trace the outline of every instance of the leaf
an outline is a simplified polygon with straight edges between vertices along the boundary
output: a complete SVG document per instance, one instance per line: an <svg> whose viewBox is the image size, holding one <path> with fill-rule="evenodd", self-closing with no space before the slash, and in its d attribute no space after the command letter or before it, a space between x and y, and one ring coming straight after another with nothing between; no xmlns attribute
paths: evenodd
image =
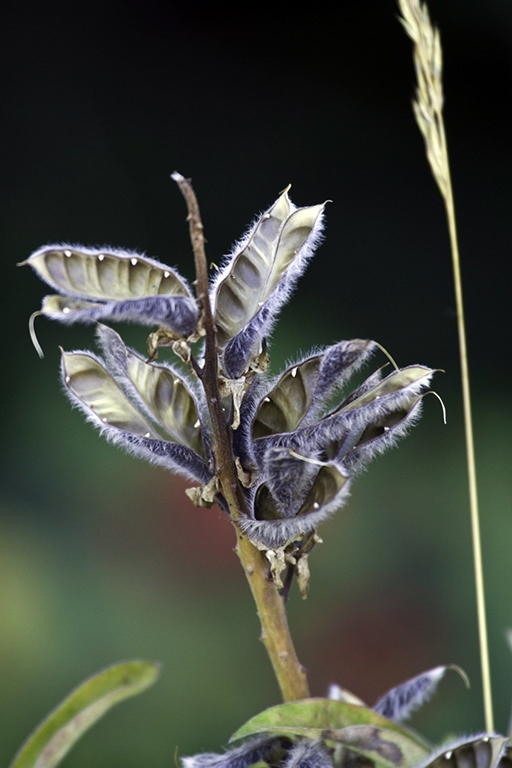
<svg viewBox="0 0 512 768"><path fill-rule="evenodd" d="M338 701L355 704L359 706L366 706L365 702L357 696L349 691L336 684L330 684L328 691L328 698Z"/></svg>
<svg viewBox="0 0 512 768"><path fill-rule="evenodd" d="M232 742L260 733L270 733L289 737L304 736L314 739L323 738L339 741L336 732L355 726L372 726L372 729L383 729L401 736L411 744L410 751L416 750L417 762L429 756L424 744L417 735L404 729L370 709L345 702L320 698L311 698L272 707L258 714L237 730L230 740ZM347 734L347 738L356 739L356 735Z"/></svg>
<svg viewBox="0 0 512 768"><path fill-rule="evenodd" d="M38 727L23 745L11 764L10 768L52 768L60 762L78 739L88 729L113 706L124 699L142 692L154 683L159 673L159 664L139 661L129 661L108 668L88 679L72 692Z"/></svg>
<svg viewBox="0 0 512 768"><path fill-rule="evenodd" d="M191 296L190 292L183 279L179 277L175 271L156 261L132 252L90 249L79 247L54 245L42 248L30 256L22 265L27 264L32 267L39 277L55 289L69 296L95 300L114 301L152 296Z"/></svg>
<svg viewBox="0 0 512 768"><path fill-rule="evenodd" d="M485 734L477 737L469 738L465 737L457 742L444 747L432 760L425 764L422 768L467 768L467 766L477 766L477 768L493 768L499 761L508 739L504 737Z"/></svg>

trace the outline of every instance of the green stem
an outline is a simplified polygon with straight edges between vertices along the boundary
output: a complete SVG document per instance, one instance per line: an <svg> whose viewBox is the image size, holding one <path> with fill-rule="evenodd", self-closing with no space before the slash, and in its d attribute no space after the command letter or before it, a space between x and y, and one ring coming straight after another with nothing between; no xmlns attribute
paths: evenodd
<svg viewBox="0 0 512 768"><path fill-rule="evenodd" d="M445 198L444 196L449 229L455 289L463 400L470 507L475 578L480 652L486 732L494 732L491 682L486 617L483 573L475 458L467 351L460 263L454 206L450 175L448 173L448 185ZM445 143L444 129L443 125L442 134Z"/></svg>
<svg viewBox="0 0 512 768"><path fill-rule="evenodd" d="M209 298L207 264L204 247L203 227L196 197L190 181L175 172L172 177L177 183L187 203L190 236L193 248L196 271L197 294L205 333L205 364L199 375L203 385L212 423L213 441L212 449L216 464L215 468L237 532L237 544L236 551L241 561L255 601L262 629L261 639L265 645L275 672L284 701L291 701L308 697L309 693L305 669L298 660L289 630L284 603L275 586L269 572L269 564L264 555L243 536L236 525L236 520L248 514L244 493L238 478L232 447L230 427L227 423L222 409L218 380L218 357L215 328Z"/></svg>

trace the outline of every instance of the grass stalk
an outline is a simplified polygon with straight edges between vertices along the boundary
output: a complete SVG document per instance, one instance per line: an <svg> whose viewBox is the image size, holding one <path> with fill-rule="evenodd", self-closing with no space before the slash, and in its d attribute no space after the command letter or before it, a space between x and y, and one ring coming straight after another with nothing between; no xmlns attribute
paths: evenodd
<svg viewBox="0 0 512 768"><path fill-rule="evenodd" d="M454 203L443 115L442 54L439 31L431 25L427 7L418 0L398 0L402 16L400 20L414 45L414 59L417 81L416 99L413 108L416 120L425 142L426 152L430 167L444 201L448 224L455 289L465 431L474 565L485 721L486 732L493 732L494 728L486 618L477 488L467 351L459 252Z"/></svg>

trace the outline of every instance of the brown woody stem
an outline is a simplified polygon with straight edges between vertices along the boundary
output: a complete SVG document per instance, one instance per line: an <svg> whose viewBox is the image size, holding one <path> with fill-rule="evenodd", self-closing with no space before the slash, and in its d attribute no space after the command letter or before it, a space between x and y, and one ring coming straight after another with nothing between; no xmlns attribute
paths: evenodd
<svg viewBox="0 0 512 768"><path fill-rule="evenodd" d="M177 182L187 204L190 233L195 262L198 302L200 307L205 333L205 360L200 376L204 388L212 424L213 438L212 452L215 459L215 469L237 531L237 544L236 551L241 561L255 601L262 628L261 638L269 654L284 700L290 701L309 697L306 672L297 657L289 630L284 602L278 592L270 575L268 562L263 553L253 546L239 530L235 521L248 514L244 492L238 478L232 447L230 428L226 421L220 399L218 379L218 358L215 328L209 298L208 270L204 246L203 226L196 197L190 181L177 173L172 173L172 179Z"/></svg>

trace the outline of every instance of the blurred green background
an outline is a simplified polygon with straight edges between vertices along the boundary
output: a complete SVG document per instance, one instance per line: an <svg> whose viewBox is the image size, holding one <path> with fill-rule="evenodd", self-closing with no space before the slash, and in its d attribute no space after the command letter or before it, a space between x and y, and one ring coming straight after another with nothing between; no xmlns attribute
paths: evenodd
<svg viewBox="0 0 512 768"><path fill-rule="evenodd" d="M175 755L219 748L245 719L279 700L248 589L233 550L235 535L220 511L193 509L184 495L184 483L105 444L63 397L58 381L58 349L92 348L93 328L65 328L39 318L36 329L47 357L40 361L30 343L26 322L47 291L29 270L13 266L44 243L60 241L134 248L192 275L184 202L168 175L175 169L193 178L202 209L210 259L218 262L254 217L291 181L293 202L306 206L328 198L326 239L277 327L271 346L273 371L300 350L350 337L371 337L386 346L400 365L418 362L445 369L434 383L449 411L445 427L435 398L426 398L424 418L399 449L377 460L354 485L348 506L320 530L324 543L311 555L312 587L304 604L294 588L289 604L291 628L314 695L324 695L330 681L347 687L372 704L386 689L434 665L455 662L464 667L473 682L469 692L455 674L442 683L437 697L412 722L430 738L483 729L470 533L451 266L442 203L428 169L410 107L414 87L410 45L396 19L396 4L381 0L313 7L150 2L92 2L85 4L20 2L2 10L2 186L1 223L3 407L0 513L0 765L6 765L30 730L81 679L115 661L136 657L163 661L162 678L154 689L114 710L75 747L63 765L102 768L171 765ZM512 8L509 0L431 2L430 9L441 27L445 53L446 117L460 235L474 402L491 659L497 730L505 730L512 696L512 659L503 634L512 623L510 329L511 150ZM145 331L120 328L128 342L144 349Z"/></svg>

